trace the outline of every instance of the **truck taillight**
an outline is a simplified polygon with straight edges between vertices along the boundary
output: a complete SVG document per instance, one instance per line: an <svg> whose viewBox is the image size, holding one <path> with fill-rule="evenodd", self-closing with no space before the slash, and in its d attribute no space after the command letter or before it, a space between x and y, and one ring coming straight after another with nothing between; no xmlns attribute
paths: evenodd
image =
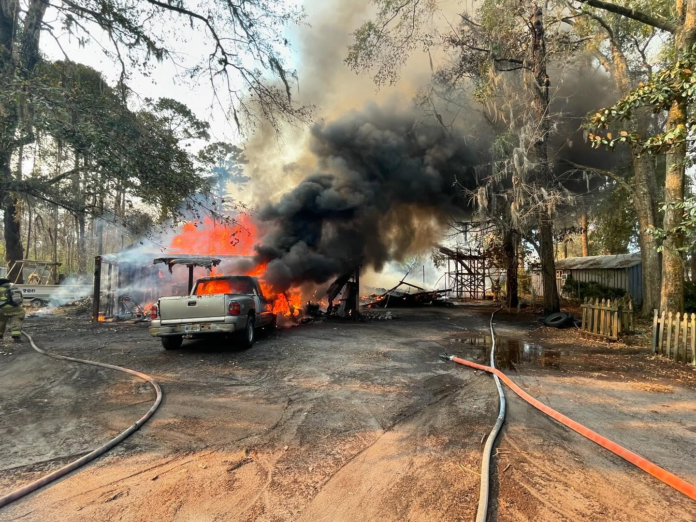
<svg viewBox="0 0 696 522"><path fill-rule="evenodd" d="M158 317L158 306L155 304L154 306L153 304L150 310L150 319L153 320L157 319Z"/></svg>
<svg viewBox="0 0 696 522"><path fill-rule="evenodd" d="M240 315L241 309L240 305L237 301L233 301L229 303L228 310L229 315L234 316L236 316Z"/></svg>

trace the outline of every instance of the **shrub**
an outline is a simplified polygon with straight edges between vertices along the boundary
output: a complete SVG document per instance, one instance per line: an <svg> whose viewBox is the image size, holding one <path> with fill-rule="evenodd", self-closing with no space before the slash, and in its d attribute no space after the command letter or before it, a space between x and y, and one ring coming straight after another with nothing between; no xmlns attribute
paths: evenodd
<svg viewBox="0 0 696 522"><path fill-rule="evenodd" d="M617 299L627 295L624 289L608 287L597 282L584 282L576 281L570 274L564 283L563 290L564 294L576 299L583 300L587 298L593 299L597 298L602 299Z"/></svg>

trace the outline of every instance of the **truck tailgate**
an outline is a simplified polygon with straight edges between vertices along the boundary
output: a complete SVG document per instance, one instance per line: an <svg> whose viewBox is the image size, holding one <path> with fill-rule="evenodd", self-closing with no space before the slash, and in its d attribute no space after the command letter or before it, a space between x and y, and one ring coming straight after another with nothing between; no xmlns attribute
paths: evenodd
<svg viewBox="0 0 696 522"><path fill-rule="evenodd" d="M219 294L215 295L187 296L170 297L160 298L159 311L161 319L164 324L170 321L181 322L187 322L188 319L194 322L201 319L207 319L223 321L226 314L226 296Z"/></svg>

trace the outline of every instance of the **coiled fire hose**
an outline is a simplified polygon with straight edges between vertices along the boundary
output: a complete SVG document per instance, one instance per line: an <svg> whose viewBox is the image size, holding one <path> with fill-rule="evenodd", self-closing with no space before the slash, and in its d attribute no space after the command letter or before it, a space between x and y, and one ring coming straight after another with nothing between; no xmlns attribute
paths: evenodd
<svg viewBox="0 0 696 522"><path fill-rule="evenodd" d="M696 486L675 475L590 429L542 403L524 391L502 372L493 366L493 349L491 355L491 366L481 365L455 356L443 355L441 357L463 365L490 373L501 380L522 399L548 416L560 423L615 454L693 500L696 500ZM484 484L483 473L485 461L490 459L485 459L482 468L481 496L479 502L479 509L476 520L485 520L485 515L480 519L484 485L486 498L488 494L488 482ZM491 316L491 332L495 340Z"/></svg>
<svg viewBox="0 0 696 522"><path fill-rule="evenodd" d="M155 412L161 403L163 395L160 386L152 377L140 372L114 365L104 363L85 360L49 353L39 348L34 342L31 336L25 332L23 332L35 351L52 358L120 371L140 378L148 382L154 389L156 393L156 399L152 406L143 416L127 429L103 445L77 460L35 481L0 498L0 508L9 504L68 474L102 455L120 443L141 427Z"/></svg>

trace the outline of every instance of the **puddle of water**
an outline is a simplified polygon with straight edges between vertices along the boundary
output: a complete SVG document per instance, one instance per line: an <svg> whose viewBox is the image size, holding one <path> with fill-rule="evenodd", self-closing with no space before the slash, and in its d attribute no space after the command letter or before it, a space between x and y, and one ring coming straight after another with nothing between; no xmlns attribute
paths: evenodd
<svg viewBox="0 0 696 522"><path fill-rule="evenodd" d="M572 360L568 352L544 347L524 341L496 336L496 367L503 370L511 369L515 366L528 364L538 367L557 369L567 369L591 371L598 371L602 369L594 365L589 365L577 360ZM475 362L488 365L489 361L491 344L491 337L487 335L458 334L450 338L450 343L459 345L454 352L465 352L468 357Z"/></svg>

